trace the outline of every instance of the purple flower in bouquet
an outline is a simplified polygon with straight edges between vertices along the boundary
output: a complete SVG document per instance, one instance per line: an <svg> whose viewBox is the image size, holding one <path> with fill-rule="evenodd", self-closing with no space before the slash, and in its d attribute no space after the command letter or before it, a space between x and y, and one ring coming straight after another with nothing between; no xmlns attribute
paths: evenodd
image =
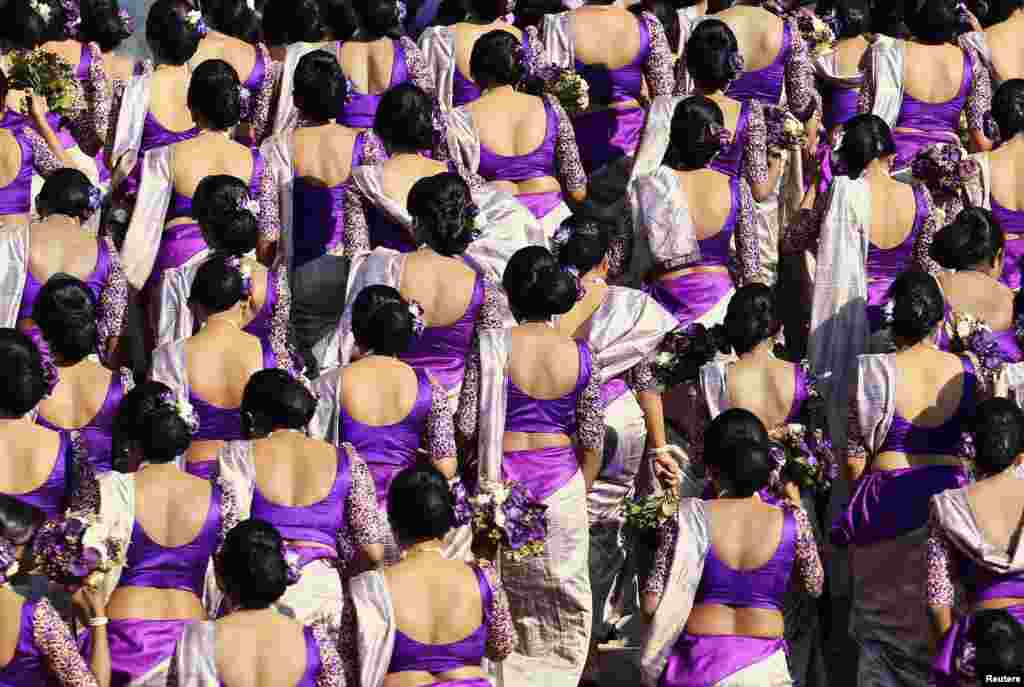
<svg viewBox="0 0 1024 687"><path fill-rule="evenodd" d="M997 340L990 330L986 327L978 327L970 336L966 343L968 351L974 353L982 367L989 373L999 372L1005 361Z"/></svg>
<svg viewBox="0 0 1024 687"><path fill-rule="evenodd" d="M64 518L48 520L41 526L33 544L33 555L41 571L50 579L60 584L83 584L95 586L106 572L123 559L124 548L112 539L109 529L104 522L94 516L84 515L69 515Z"/></svg>
<svg viewBox="0 0 1024 687"><path fill-rule="evenodd" d="M935 144L920 152L912 162L911 169L914 177L924 181L930 189L946 193L955 193L960 191L965 183L978 174L980 170L976 162L967 158L958 144Z"/></svg>
<svg viewBox="0 0 1024 687"><path fill-rule="evenodd" d="M252 98L250 90L244 86L239 85L239 103L240 121L250 121L252 114Z"/></svg>
<svg viewBox="0 0 1024 687"><path fill-rule="evenodd" d="M983 116L983 134L994 143L998 143L1002 140L1000 128L991 111L986 111Z"/></svg>
<svg viewBox="0 0 1024 687"><path fill-rule="evenodd" d="M464 526L468 524L472 521L473 512L468 499L468 493L466 488L461 479L458 479L451 483L451 491L454 503L454 510L456 526Z"/></svg>

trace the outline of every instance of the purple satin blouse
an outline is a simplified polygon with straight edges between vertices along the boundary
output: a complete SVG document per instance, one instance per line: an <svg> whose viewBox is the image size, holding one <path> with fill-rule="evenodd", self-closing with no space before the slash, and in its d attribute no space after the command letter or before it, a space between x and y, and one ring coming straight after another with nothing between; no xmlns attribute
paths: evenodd
<svg viewBox="0 0 1024 687"><path fill-rule="evenodd" d="M225 441L240 440L244 438L241 419L241 407L227 408L214 405L200 398L190 391L189 400L199 421L199 427L193 439L194 441L207 440L220 440ZM277 360L272 348L265 340L260 339L264 369L271 369L276 367Z"/></svg>
<svg viewBox="0 0 1024 687"><path fill-rule="evenodd" d="M152 149L169 145L196 137L201 132L197 126L182 132L171 131L158 122L151 112L147 111L144 120L139 153L140 161L144 153Z"/></svg>
<svg viewBox="0 0 1024 687"><path fill-rule="evenodd" d="M543 100L546 118L546 133L540 145L527 155L507 156L495 153L481 143L478 173L487 181L504 181L521 182L554 174L555 166L555 148L559 124L557 114L545 98Z"/></svg>
<svg viewBox="0 0 1024 687"><path fill-rule="evenodd" d="M918 100L905 93L899 114L894 128L904 128L925 131L958 131L961 113L964 109L973 82L973 58L969 51L964 51L964 68L961 87L957 95L952 99L942 103L929 103Z"/></svg>
<svg viewBox="0 0 1024 687"><path fill-rule="evenodd" d="M107 243L101 239L97 239L97 260L93 269L83 281L98 303L99 302L101 294L110 277L111 270L113 266ZM26 269L26 278L21 303L18 314L18 319L31 319L34 305L44 285L38 281L30 271Z"/></svg>
<svg viewBox="0 0 1024 687"><path fill-rule="evenodd" d="M509 376L507 383L507 407L506 432L543 433L572 435L576 433L577 425L576 410L579 396L590 381L593 370L593 361L592 354L588 346L581 342L577 342L579 357L579 372L576 386L572 391L558 399L545 400L533 398L518 388Z"/></svg>
<svg viewBox="0 0 1024 687"><path fill-rule="evenodd" d="M12 493L6 492L7 495L34 506L43 511L47 518L59 517L63 512L67 497L67 462L72 450L72 446L68 432L59 431L59 445L57 459L49 476L42 485L26 493Z"/></svg>
<svg viewBox="0 0 1024 687"><path fill-rule="evenodd" d="M1020 288L1022 282L1020 265L1024 255L1024 212L1005 208L992 196L990 199L991 211L994 217L1006 234L1004 262L1004 268L1000 280L1004 285L1016 290Z"/></svg>
<svg viewBox="0 0 1024 687"><path fill-rule="evenodd" d="M30 212L31 202L31 183L34 165L34 153L25 133L25 128L28 124L26 118L20 114L7 110L0 121L0 127L9 130L17 142L21 150L21 166L14 180L0 190L0 215L11 214L24 214Z"/></svg>
<svg viewBox="0 0 1024 687"><path fill-rule="evenodd" d="M925 189L916 184L913 189L916 206L916 212L913 225L905 240L895 247L886 249L880 248L869 241L866 263L866 271L868 278L868 296L867 315L872 331L876 331L883 326L884 315L882 311L889 289L896 278L908 268L912 261L915 243L928 218L928 205L924 197Z"/></svg>
<svg viewBox="0 0 1024 687"><path fill-rule="evenodd" d="M790 24L787 21L784 25L782 47L773 62L762 69L743 72L726 90L726 95L740 101L756 100L766 104L776 105L780 102L785 81L785 66L792 50L794 40Z"/></svg>
<svg viewBox="0 0 1024 687"><path fill-rule="evenodd" d="M588 82L590 99L594 103L612 103L638 99L641 95L644 77L643 68L652 48L650 31L644 21L638 17L637 21L640 34L640 48L636 57L629 64L613 70L602 64L585 64L578 60L574 61L576 72Z"/></svg>
<svg viewBox="0 0 1024 687"><path fill-rule="evenodd" d="M744 150L747 139L747 133L751 109L750 101L741 104L741 111L737 122L736 129L732 142L711 161L708 168L736 178L741 175ZM734 209L736 205L735 191L734 193Z"/></svg>
<svg viewBox="0 0 1024 687"><path fill-rule="evenodd" d="M337 118L338 123L352 128L365 129L372 129L377 109L384 94L365 94L357 91L350 85L347 102L344 104L342 114ZM409 70L406 58L405 49L400 40L392 40L394 55L389 84L389 89L401 84L409 80Z"/></svg>

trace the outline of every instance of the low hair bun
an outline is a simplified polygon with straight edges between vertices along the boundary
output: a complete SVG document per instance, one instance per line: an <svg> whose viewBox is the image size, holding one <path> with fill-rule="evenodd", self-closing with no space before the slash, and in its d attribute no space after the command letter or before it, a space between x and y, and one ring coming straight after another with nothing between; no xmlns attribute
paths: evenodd
<svg viewBox="0 0 1024 687"><path fill-rule="evenodd" d="M423 178L414 184L408 195L407 207L415 222L418 238L439 254L450 257L463 254L473 240L477 208L473 201L470 189L464 180L457 174L447 172Z"/></svg>
<svg viewBox="0 0 1024 687"><path fill-rule="evenodd" d="M923 271L909 271L900 275L890 288L889 295L893 302L893 330L895 335L911 343L917 343L923 340L934 331L937 325L943 320L945 313L945 302L940 288L934 277Z"/></svg>
<svg viewBox="0 0 1024 687"><path fill-rule="evenodd" d="M664 164L675 169L683 171L700 169L706 166L723 148L727 143L723 136L728 137L728 132L724 130L724 118L721 110L715 102L703 96L690 96L677 105L672 118L669 144L664 157Z"/></svg>

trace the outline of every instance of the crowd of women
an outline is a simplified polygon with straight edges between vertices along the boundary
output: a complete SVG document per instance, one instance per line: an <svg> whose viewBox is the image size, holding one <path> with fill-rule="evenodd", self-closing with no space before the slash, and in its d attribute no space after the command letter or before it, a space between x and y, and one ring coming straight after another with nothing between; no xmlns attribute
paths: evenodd
<svg viewBox="0 0 1024 687"><path fill-rule="evenodd" d="M123 687L189 686L538 687L633 684L667 687L959 686L1024 680L1024 296L1019 296L1024 251L1024 74L1024 0L837 0L806 7L782 0L646 0L626 7L608 0L154 0L137 32L116 0L5 0L0 6L0 686ZM124 47L143 35L151 60L131 59Z"/></svg>

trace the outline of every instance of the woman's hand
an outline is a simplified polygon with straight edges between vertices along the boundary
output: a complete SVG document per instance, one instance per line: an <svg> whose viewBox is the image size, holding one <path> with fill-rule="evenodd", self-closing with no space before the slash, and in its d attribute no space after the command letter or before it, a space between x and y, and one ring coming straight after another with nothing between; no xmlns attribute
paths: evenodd
<svg viewBox="0 0 1024 687"><path fill-rule="evenodd" d="M799 487L797 484L791 481L785 481L783 485L783 492L786 499L788 501L793 505L798 507L802 507L802 500Z"/></svg>
<svg viewBox="0 0 1024 687"><path fill-rule="evenodd" d="M681 463L687 463L688 459L684 452L678 447L673 445L669 445L652 451L653 457L653 471L656 478L666 491L678 492L682 477Z"/></svg>
<svg viewBox="0 0 1024 687"><path fill-rule="evenodd" d="M46 121L45 118L49 111L45 98L29 90L25 98L26 105L29 113L35 123L40 124Z"/></svg>
<svg viewBox="0 0 1024 687"><path fill-rule="evenodd" d="M97 587L85 585L72 596L72 601L74 606L85 620L88 621L98 617L104 617L106 613L106 604L103 591Z"/></svg>

